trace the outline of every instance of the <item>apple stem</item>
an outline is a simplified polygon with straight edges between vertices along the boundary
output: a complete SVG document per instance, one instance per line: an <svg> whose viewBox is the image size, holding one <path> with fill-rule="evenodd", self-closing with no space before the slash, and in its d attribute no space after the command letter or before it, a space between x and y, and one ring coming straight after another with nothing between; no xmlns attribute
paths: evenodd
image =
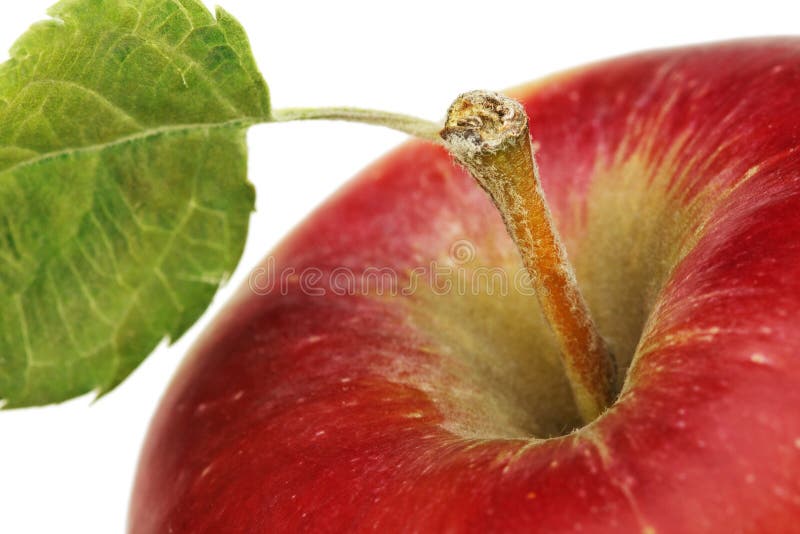
<svg viewBox="0 0 800 534"><path fill-rule="evenodd" d="M441 144L439 133L441 129L441 124L407 115L374 110L346 107L331 107L327 108L290 108L273 110L271 116L272 122L283 122L303 120L337 120L362 123L387 127L423 139Z"/></svg>
<svg viewBox="0 0 800 534"><path fill-rule="evenodd" d="M521 103L499 94L485 91L475 91L460 96L449 109L444 129L440 133L445 146L458 161L468 169L499 210L530 276L543 312L558 340L563 364L580 415L586 423L595 419L613 402L615 394L616 364L606 344L600 335L582 296L562 242L557 232L541 186L538 169L532 151L528 118Z"/></svg>
<svg viewBox="0 0 800 534"><path fill-rule="evenodd" d="M451 106L443 130L440 124L406 115L375 110L346 107L312 108L292 108L272 110L271 122L283 122L303 120L338 120L384 126L442 145L466 168L489 195L500 212L534 285L542 310L557 338L565 371L580 415L586 424L595 419L613 402L616 391L616 366L615 361L592 319L587 305L580 291L565 249L556 229L541 186L538 169L532 151L528 118L521 104L503 95L486 91L475 91L460 96Z"/></svg>

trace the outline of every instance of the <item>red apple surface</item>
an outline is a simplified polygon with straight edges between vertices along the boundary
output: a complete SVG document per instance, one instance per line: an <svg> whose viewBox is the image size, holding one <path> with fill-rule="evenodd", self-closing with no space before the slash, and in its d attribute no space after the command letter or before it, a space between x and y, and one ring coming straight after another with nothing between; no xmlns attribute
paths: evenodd
<svg viewBox="0 0 800 534"><path fill-rule="evenodd" d="M420 142L410 142L370 167L303 223L272 255L216 323L183 366L161 404L142 455L129 518L131 532L490 532L796 532L800 521L800 150L800 39L768 39L650 52L578 69L514 91L529 114L543 185L590 308L624 375L616 402L588 426L580 424L553 339L533 295L513 279L521 268L520 257L488 197L442 148ZM397 294L376 282L375 269L395 274ZM285 287L267 288L268 271L285 278ZM506 276L508 292L497 285Z"/></svg>

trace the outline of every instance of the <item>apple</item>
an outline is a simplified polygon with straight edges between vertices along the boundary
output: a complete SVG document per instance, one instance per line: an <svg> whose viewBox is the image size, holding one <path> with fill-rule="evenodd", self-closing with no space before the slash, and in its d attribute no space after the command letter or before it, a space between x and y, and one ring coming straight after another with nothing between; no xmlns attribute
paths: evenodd
<svg viewBox="0 0 800 534"><path fill-rule="evenodd" d="M256 271L183 365L162 402L141 457L129 518L131 532L293 532L297 531L462 532L794 532L800 522L800 147L800 38L742 41L644 53L577 69L512 91L529 115L542 184L584 296L619 372L613 403L589 422L580 416L560 359L557 339L523 277L523 261L491 200L441 146L409 142L371 166L299 226Z"/></svg>

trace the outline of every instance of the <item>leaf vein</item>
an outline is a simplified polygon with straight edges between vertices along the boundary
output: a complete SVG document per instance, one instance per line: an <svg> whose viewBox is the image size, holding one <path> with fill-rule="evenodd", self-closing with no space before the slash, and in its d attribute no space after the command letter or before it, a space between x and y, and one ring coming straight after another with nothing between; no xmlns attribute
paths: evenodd
<svg viewBox="0 0 800 534"><path fill-rule="evenodd" d="M66 255L62 255L63 258L72 272L81 291L90 305L90 307L101 321L110 326L114 326L114 321L103 312L94 296L89 289L80 271L76 267L73 260Z"/></svg>
<svg viewBox="0 0 800 534"><path fill-rule="evenodd" d="M139 122L136 118L117 104L101 93L87 86L77 82L69 80L58 80L49 78L34 81L29 83L28 86L34 86L38 85L49 86L63 86L77 89L95 98L122 116L134 126L139 129L145 129L144 125Z"/></svg>
<svg viewBox="0 0 800 534"><path fill-rule="evenodd" d="M130 144L134 144L140 141L146 141L161 136L179 135L202 130L208 131L217 129L238 128L244 128L255 123L257 119L251 118L244 118L215 123L180 124L153 128L118 138L114 140L75 148L71 148L44 153L37 157L19 162L1 171L0 175L13 172L19 169L43 164L59 158L72 157L79 155L96 153Z"/></svg>

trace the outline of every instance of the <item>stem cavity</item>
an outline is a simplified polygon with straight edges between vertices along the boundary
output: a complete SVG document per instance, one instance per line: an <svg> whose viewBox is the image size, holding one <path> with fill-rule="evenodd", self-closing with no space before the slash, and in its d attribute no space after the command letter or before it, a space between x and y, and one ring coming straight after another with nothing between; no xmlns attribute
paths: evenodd
<svg viewBox="0 0 800 534"><path fill-rule="evenodd" d="M321 108L294 108L272 111L271 121L276 122L303 120L340 120L388 127L444 146L473 176L497 207L530 275L542 310L557 338L565 371L581 418L587 423L595 419L613 402L616 391L616 363L592 319L555 226L541 186L538 169L532 151L528 118L521 104L500 94L486 91L474 91L460 96L451 106L443 130L439 124L411 116L374 110L345 107Z"/></svg>
<svg viewBox="0 0 800 534"><path fill-rule="evenodd" d="M468 169L499 210L530 276L543 312L557 338L564 367L581 417L587 423L599 416L613 401L615 393L616 367L614 360L598 331L579 289L564 247L555 227L541 187L538 169L532 152L528 119L524 109L518 102L499 94L485 91L475 91L460 96L450 108L445 125L440 134L445 146L458 161Z"/></svg>

